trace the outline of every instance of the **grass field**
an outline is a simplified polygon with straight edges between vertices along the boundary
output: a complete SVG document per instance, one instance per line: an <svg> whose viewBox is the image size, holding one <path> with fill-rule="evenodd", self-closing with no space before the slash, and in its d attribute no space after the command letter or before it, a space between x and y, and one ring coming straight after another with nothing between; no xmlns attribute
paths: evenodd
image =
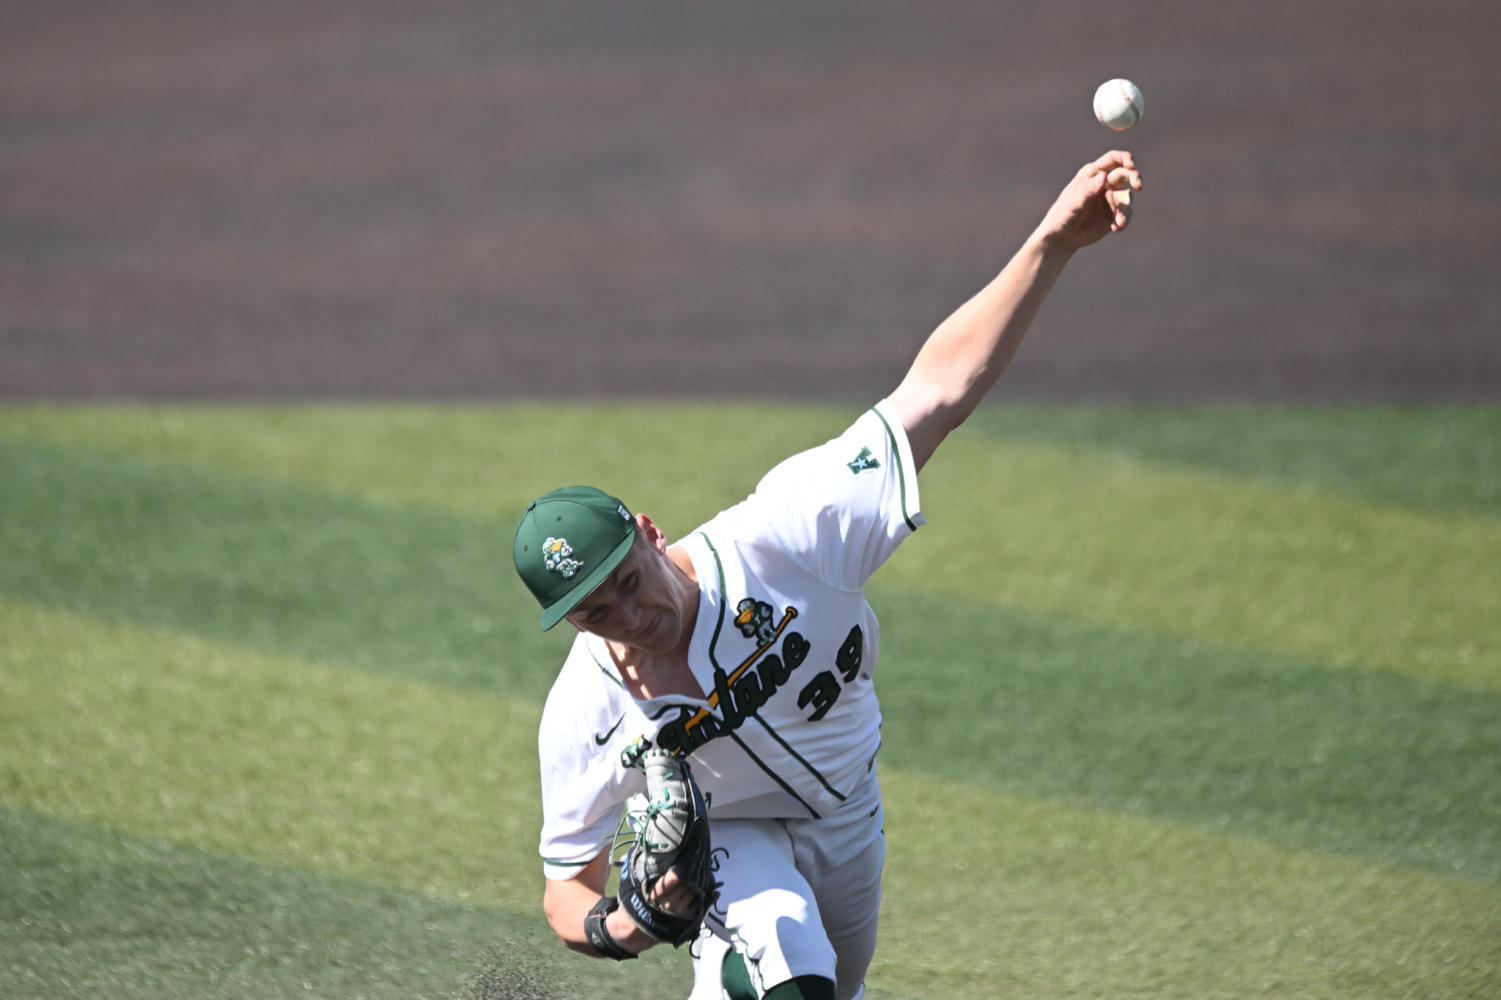
<svg viewBox="0 0 1501 1000"><path fill-rule="evenodd" d="M1501 997L1501 409L1135 409L990 406L953 438L923 476L926 526L871 586L882 621L889 863L871 1000L1100 997L1483 998ZM521 504L566 481L598 481L678 532L744 494L775 459L839 431L853 414L834 409L619 403L585 408L420 406L9 406L0 419L0 997L666 997L686 995L686 956L661 949L629 966L574 958L553 942L538 909L536 718L567 637L541 634L505 552Z"/></svg>

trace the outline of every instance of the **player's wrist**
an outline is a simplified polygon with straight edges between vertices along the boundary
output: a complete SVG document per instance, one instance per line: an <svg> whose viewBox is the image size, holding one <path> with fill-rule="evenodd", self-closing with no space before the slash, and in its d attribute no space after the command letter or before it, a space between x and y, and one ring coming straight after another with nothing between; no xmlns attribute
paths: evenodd
<svg viewBox="0 0 1501 1000"><path fill-rule="evenodd" d="M611 916L619 911L619 903L615 897L606 896L601 898L591 909L584 920L585 936L590 946L601 956L618 961L634 959L642 948L632 948L622 937L629 939L634 934L624 933L624 928L618 924L611 928Z"/></svg>
<svg viewBox="0 0 1501 1000"><path fill-rule="evenodd" d="M632 916L631 918L623 902L620 907L611 917L611 931L617 941L629 950L638 954L664 942L642 927Z"/></svg>
<svg viewBox="0 0 1501 1000"><path fill-rule="evenodd" d="M1030 235L1019 250L1017 256L1036 255L1039 267L1054 266L1061 267L1069 261L1078 248L1062 230L1050 224L1052 220L1045 220Z"/></svg>

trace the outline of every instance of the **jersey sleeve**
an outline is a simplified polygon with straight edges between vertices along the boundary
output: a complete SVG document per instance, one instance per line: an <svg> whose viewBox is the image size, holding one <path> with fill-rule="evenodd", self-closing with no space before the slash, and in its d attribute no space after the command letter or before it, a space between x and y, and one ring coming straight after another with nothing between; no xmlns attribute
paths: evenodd
<svg viewBox="0 0 1501 1000"><path fill-rule="evenodd" d="M617 829L624 800L636 789L627 787L628 777L616 754L599 746L590 727L600 716L582 709L579 670L567 668L562 672L545 705L538 737L543 816L539 849L546 878L563 880L576 877L611 841Z"/></svg>
<svg viewBox="0 0 1501 1000"><path fill-rule="evenodd" d="M743 511L748 518L761 521L779 549L829 584L849 590L861 589L869 578L925 520L920 507L916 470L905 429L883 402L862 415L841 436L785 460L764 476Z"/></svg>

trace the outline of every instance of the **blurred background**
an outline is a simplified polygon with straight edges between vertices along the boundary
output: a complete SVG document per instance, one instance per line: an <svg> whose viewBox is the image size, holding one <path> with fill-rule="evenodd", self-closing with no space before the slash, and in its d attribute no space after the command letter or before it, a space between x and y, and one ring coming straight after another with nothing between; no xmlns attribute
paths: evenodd
<svg viewBox="0 0 1501 1000"><path fill-rule="evenodd" d="M8 2L0 11L0 398L571 398L605 394L867 400L894 384L923 335L1001 265L1077 166L1118 143L1135 151L1148 179L1134 230L1074 263L1001 391L1015 400L1493 401L1500 386L1501 135L1492 101L1501 7L1481 0L1177 3L786 2L497 2L493 0L213 3L163 0ZM1093 88L1113 75L1135 79L1147 97L1143 124L1118 138L1092 119Z"/></svg>

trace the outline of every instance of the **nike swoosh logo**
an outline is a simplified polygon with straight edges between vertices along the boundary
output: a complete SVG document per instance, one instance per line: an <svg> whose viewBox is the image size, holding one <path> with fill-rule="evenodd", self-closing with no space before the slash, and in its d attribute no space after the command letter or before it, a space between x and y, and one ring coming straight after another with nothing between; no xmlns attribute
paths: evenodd
<svg viewBox="0 0 1501 1000"><path fill-rule="evenodd" d="M616 731L624 721L624 714L611 728L602 734L595 734L594 738L597 745L602 746L608 743Z"/></svg>

